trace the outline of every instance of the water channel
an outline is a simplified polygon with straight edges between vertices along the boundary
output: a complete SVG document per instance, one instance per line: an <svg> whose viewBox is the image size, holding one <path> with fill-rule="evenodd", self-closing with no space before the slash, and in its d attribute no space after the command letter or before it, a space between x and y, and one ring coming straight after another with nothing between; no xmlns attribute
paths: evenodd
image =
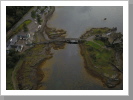
<svg viewBox="0 0 133 100"><path fill-rule="evenodd" d="M78 45L76 44L66 44L64 49L56 50L52 50L53 55L54 54L52 58L41 64L41 67L45 75L44 78L41 83L40 82L41 86L39 89L58 90L103 90L110 89L103 85L103 84L100 80L92 76L84 67L84 62L82 57L80 53L80 49ZM67 36L65 37L72 38L78 38L88 29L100 27L108 27L112 28L113 27L117 27L117 31L122 33L123 31L123 8L121 7L92 7L94 6L86 7L75 7L69 7L65 6L67 7L56 7L54 13L49 21L48 21L47 25L50 27L58 28L59 29L63 29L67 31ZM122 84L120 84L120 85L111 89L122 89ZM108 18L105 21L104 18Z"/></svg>

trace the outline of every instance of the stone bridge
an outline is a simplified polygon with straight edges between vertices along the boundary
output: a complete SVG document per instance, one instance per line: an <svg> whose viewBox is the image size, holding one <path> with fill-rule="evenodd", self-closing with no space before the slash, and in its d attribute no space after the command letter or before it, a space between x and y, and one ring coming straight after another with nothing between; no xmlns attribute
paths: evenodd
<svg viewBox="0 0 133 100"><path fill-rule="evenodd" d="M74 44L82 43L86 40L85 39L75 38L59 38L57 39L47 40L43 42L35 43L32 44L48 44L56 42L61 42L65 43Z"/></svg>

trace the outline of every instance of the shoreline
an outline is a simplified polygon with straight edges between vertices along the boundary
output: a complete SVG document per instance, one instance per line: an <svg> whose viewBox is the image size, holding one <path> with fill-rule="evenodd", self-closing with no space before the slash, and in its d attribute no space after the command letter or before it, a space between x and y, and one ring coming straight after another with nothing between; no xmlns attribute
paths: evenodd
<svg viewBox="0 0 133 100"><path fill-rule="evenodd" d="M37 84L36 89L38 87L38 83L43 79L44 74L41 69L42 68L36 67L39 65L43 62L46 61L52 57L53 56L46 58L42 59L33 66L32 69L35 69L37 71L33 73L37 74L35 75L40 78L37 82L37 83L36 86ZM24 60L20 60L22 61L21 67L20 65L18 69L18 66L15 67L13 72L12 73L12 81L14 88L14 90L19 90L18 83L19 79L18 81L16 74L18 74L18 73L19 69L20 71L23 66L22 65L24 62ZM40 34L42 34L44 36L43 32L45 29L47 22L50 17L50 15L51 17L55 9L56 8L52 6L50 12L47 14L45 20L44 18L44 22L40 31L39 30ZM23 74L24 73L19 73L19 74ZM30 50L32 49L31 47ZM47 54L48 55L51 53ZM30 67L29 65L28 67ZM38 79L37 77L36 79ZM31 87L30 89L32 89Z"/></svg>
<svg viewBox="0 0 133 100"><path fill-rule="evenodd" d="M122 75L123 75L121 70L118 70L120 69L113 66L108 62L107 61L114 60L114 58L111 58L116 56L113 55L119 51L115 51L114 48L110 47L111 48L105 47L103 48L103 46L107 46L106 43L107 42L103 42L106 44L102 45L104 44L99 45L94 39L95 39L97 38L91 39L89 39L90 36L90 38L95 35L96 37L101 35L101 37L103 33L101 32L100 35L97 33L93 31L98 30L102 31L106 30L108 31L104 32L105 33L111 30L111 29L104 27L106 28L93 28L87 31L82 35L81 36L80 38L84 38L89 40L85 42L87 43L91 43L87 45L85 43L83 44L79 44L80 50L80 52L84 60L84 66L89 73L93 75L95 77L100 79L103 83L104 84L109 88L113 88L118 86L121 82L122 84ZM104 65L98 62L103 60L100 59L99 61L100 54L98 53L103 53L103 49L104 51L105 53L105 50L107 50L111 52L110 50L112 50L114 53L111 55L112 57L108 59L110 60L106 60L105 59L103 63L107 64L103 66L101 65ZM115 62L117 61L113 61L114 65L117 64L119 64ZM99 41L99 43L103 43L101 42ZM92 43L94 44L96 45L92 45ZM101 54L102 55L100 56L105 56L103 55ZM104 62L106 61L107 62L106 63ZM107 54L106 52L105 54Z"/></svg>
<svg viewBox="0 0 133 100"><path fill-rule="evenodd" d="M43 79L44 75L44 74L41 69L42 68L38 67L42 62L46 61L52 57L53 55L51 53L51 46L49 50L43 49L43 48L47 46L39 45L42 46L39 51L41 50L42 52L41 52L43 55L41 58L40 57L37 50L36 54L33 49L39 48L37 47L39 46L34 47L29 50L29 52L26 52L26 56L19 61L14 70L13 77L12 76L13 80L13 83L15 90L30 90L35 89L33 90L37 89L38 85L39 82ZM30 51L32 56L32 54L36 56L34 58L34 56L30 58L29 57L29 53ZM47 52L44 52L44 55L43 53L43 51L45 51ZM32 62L29 64L27 63ZM36 61L33 61L34 60Z"/></svg>
<svg viewBox="0 0 133 100"><path fill-rule="evenodd" d="M94 77L100 79L103 83L103 85L105 85L109 88L113 88L120 84L121 80L122 81L120 78L119 82L116 82L118 83L114 85L116 86L112 86L110 81L109 85L107 82L108 78L106 77L105 77L90 67L87 66L91 66L93 65L86 63L89 62L91 63L91 61L88 61L85 57L84 55L87 53L82 53L86 50L85 49L82 45L83 44L79 44L81 56L83 57L84 65L84 66L87 71L88 73L89 71L89 75L90 74ZM120 75L119 74L119 76L120 76Z"/></svg>
<svg viewBox="0 0 133 100"><path fill-rule="evenodd" d="M55 7L53 6L51 6L51 8L50 12L46 15L44 15L44 21L42 25L42 27L39 32L44 35L43 32L45 31L45 27L47 27L47 22L53 14L55 10Z"/></svg>
<svg viewBox="0 0 133 100"><path fill-rule="evenodd" d="M97 72L93 69L90 67L88 67L91 62L91 59L88 65L88 60L86 59L84 55L87 53L83 51L87 51L85 47L81 44L79 44L80 50L80 52L83 58L85 67L87 71L88 73L88 71L95 77L100 79L106 86L109 85L110 88L112 88L119 84L120 84L121 80L119 80L115 86L113 86L110 84L111 82L108 84L107 83L107 82L109 79ZM45 59L45 58L36 63L32 68L36 70L35 73L36 78L34 78L38 81L35 83L37 83L35 87L34 88L32 87L28 89L37 89L38 87L39 82L44 78L42 77L46 77L45 76L40 67L39 68L39 64L41 64L41 63L46 61L51 58L52 57ZM50 18L54 12L55 11L55 7L52 7L50 14L46 15L46 17L42 26L41 30L38 32L42 35L43 35L44 40L45 38L43 33L45 30L45 34L47 34L47 35L50 39L54 39L58 37L61 37L62 34L57 35L56 33L57 37L50 38L49 33L51 31L46 32L47 29L49 28L51 30L54 28L51 28L47 27L47 22ZM56 45L56 43L51 45L50 44L51 48L60 49L60 45L62 48L62 44ZM15 85L17 87L16 85L17 83L18 82L12 84ZM54 31L59 31L55 29ZM94 29L98 29L96 28L91 28ZM19 71L22 73L24 72ZM94 64L90 65L93 66L93 65ZM18 69L21 70L21 68ZM82 36L85 37L87 36ZM90 32L89 30L88 32ZM21 67L23 67L22 65ZM13 78L12 80L14 80ZM55 46L52 46L53 45Z"/></svg>

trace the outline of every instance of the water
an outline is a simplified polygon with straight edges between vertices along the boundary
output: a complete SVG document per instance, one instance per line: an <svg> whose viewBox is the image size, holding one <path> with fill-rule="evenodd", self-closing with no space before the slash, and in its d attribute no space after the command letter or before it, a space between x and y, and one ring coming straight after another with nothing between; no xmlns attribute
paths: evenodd
<svg viewBox="0 0 133 100"><path fill-rule="evenodd" d="M41 89L58 90L80 90L82 89L87 90L85 89L92 90L101 90L108 89L100 80L94 77L88 73L84 67L84 62L82 56L81 57L79 46L76 44L66 44L65 48L60 50L52 50L53 54L54 52L53 58L45 62L41 65L44 72L45 76L41 83L40 84L42 85ZM122 7L56 7L56 9L53 15L49 21L48 22L48 26L57 28L61 28L67 31L67 37L73 38L77 38L81 36L86 30L95 27L108 27L112 28L113 27L117 27L118 31L121 32L123 31L122 19L123 19ZM117 87L113 89L120 89L123 87L121 86L117 86ZM108 18L105 21L104 18Z"/></svg>
<svg viewBox="0 0 133 100"><path fill-rule="evenodd" d="M77 38L81 36L87 29L103 27L108 27L112 28L113 27L117 27L118 31L119 32L123 32L123 8L121 7L84 7L80 6L82 7L56 7L55 13L54 14L50 20L49 20L47 25L51 27L61 28L67 31L68 36L66 37L73 37ZM107 18L107 20L104 20L104 18Z"/></svg>

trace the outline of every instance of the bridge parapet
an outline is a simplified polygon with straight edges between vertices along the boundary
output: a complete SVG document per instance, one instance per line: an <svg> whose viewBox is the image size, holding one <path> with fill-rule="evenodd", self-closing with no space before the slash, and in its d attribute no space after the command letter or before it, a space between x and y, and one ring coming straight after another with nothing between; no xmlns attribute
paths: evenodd
<svg viewBox="0 0 133 100"><path fill-rule="evenodd" d="M56 42L62 42L66 43L75 44L76 42L76 44L80 43L84 43L82 42L86 40L85 39L75 38L57 38L59 39L49 40L42 42L37 43L33 43L34 45L39 44L48 44Z"/></svg>

